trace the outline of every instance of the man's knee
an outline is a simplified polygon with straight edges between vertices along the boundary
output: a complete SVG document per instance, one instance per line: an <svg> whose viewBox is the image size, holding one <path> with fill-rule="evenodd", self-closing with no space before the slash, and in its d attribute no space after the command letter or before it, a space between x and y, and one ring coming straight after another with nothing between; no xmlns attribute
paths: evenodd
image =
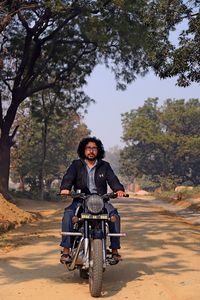
<svg viewBox="0 0 200 300"><path fill-rule="evenodd" d="M65 209L63 218L62 222L63 221L71 220L74 215L74 211L70 209Z"/></svg>
<svg viewBox="0 0 200 300"><path fill-rule="evenodd" d="M109 215L110 217L114 216L119 219L120 219L120 216L117 209L113 209L115 210L110 211Z"/></svg>

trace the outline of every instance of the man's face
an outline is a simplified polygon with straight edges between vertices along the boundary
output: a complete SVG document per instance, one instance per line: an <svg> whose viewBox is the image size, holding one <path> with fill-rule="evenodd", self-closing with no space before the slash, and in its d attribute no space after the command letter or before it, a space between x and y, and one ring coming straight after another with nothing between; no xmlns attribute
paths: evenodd
<svg viewBox="0 0 200 300"><path fill-rule="evenodd" d="M98 151L96 143L92 142L90 142L86 145L85 150L85 158L88 160L92 161L96 160L98 152Z"/></svg>

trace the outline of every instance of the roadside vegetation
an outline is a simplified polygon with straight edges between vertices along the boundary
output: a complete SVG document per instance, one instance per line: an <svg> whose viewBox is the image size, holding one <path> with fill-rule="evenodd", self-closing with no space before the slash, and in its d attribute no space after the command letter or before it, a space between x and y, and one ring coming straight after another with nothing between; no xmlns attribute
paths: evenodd
<svg viewBox="0 0 200 300"><path fill-rule="evenodd" d="M183 191L177 192L173 190L166 191L162 191L158 192L156 191L151 194L156 198L165 200L178 200L178 201L190 199L199 199L199 203L200 201L200 186L196 186L198 187L195 187L191 190L187 190L187 188L182 190Z"/></svg>
<svg viewBox="0 0 200 300"><path fill-rule="evenodd" d="M199 99L190 99L187 101L183 99L167 99L162 106L158 105L159 99L155 98L148 98L145 102L143 106L122 115L123 135L123 140L126 144L125 148L121 151L121 165L120 169L121 175L126 177L128 182L132 182L134 177L143 184L155 189L160 187L162 191L174 190L178 186L196 186L200 185L200 127L199 123L200 115L200 103Z"/></svg>
<svg viewBox="0 0 200 300"><path fill-rule="evenodd" d="M79 140L90 133L82 118L86 112L88 106L95 101L83 92L88 79L97 64L103 64L115 74L116 88L123 90L139 76L144 76L152 69L159 78L175 77L178 85L184 87L200 81L199 72L200 57L199 52L200 37L199 24L200 17L199 1L190 0L186 2L181 0L165 1L161 0L151 1L114 0L106 1L59 1L22 1L15 0L0 2L0 192L9 200L9 176L15 182L20 182L20 190L42 200L48 197L55 181L60 179L69 162L76 156L76 148ZM196 187L200 182L199 166L200 130L199 122L200 112L200 104L198 99L182 100L167 99L163 107L158 107L158 99L147 99L144 106L122 115L123 139L127 146L122 150L120 166L116 162L116 168L120 170L119 174L126 184L132 183L135 178L145 180L166 190L170 189L177 185L190 183ZM184 24L175 42L171 40L171 34L176 31L177 27Z"/></svg>

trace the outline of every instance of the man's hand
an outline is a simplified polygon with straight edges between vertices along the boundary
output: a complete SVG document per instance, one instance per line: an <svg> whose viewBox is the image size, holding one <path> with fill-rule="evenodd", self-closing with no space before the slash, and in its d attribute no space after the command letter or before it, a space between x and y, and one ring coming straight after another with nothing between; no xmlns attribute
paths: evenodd
<svg viewBox="0 0 200 300"><path fill-rule="evenodd" d="M70 194L70 190L66 189L64 189L60 191L60 194L63 195L69 195Z"/></svg>
<svg viewBox="0 0 200 300"><path fill-rule="evenodd" d="M123 197L127 194L123 191L118 191L116 192L117 196L118 197Z"/></svg>

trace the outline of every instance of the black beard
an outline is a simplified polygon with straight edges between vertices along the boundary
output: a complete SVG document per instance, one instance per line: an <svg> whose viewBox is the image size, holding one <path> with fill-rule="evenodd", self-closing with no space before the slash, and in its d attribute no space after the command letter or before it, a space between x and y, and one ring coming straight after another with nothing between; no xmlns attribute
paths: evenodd
<svg viewBox="0 0 200 300"><path fill-rule="evenodd" d="M86 160L90 161L94 161L98 158L94 157L85 157Z"/></svg>

